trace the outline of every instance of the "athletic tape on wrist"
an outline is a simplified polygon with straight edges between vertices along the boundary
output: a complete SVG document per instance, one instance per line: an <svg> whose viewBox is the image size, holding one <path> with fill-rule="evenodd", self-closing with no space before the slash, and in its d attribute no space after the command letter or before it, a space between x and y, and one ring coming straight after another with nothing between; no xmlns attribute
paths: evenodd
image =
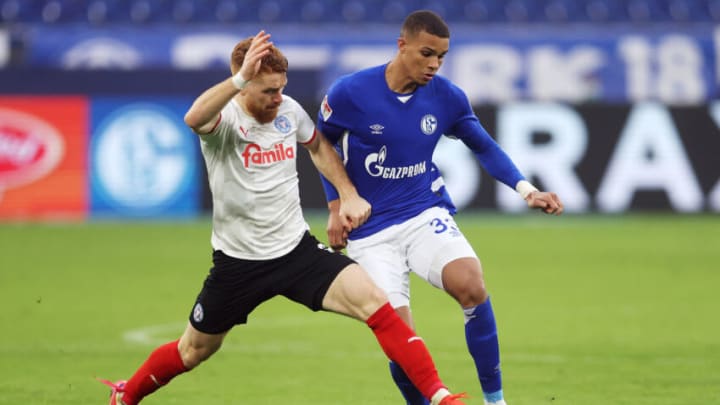
<svg viewBox="0 0 720 405"><path fill-rule="evenodd" d="M231 79L234 86L236 89L240 90L244 89L249 82L249 80L245 80L242 75L239 72L234 75L233 75Z"/></svg>
<svg viewBox="0 0 720 405"><path fill-rule="evenodd" d="M525 180L520 180L517 184L515 188L517 192L521 195L523 199L526 199L528 195L539 190L529 182Z"/></svg>

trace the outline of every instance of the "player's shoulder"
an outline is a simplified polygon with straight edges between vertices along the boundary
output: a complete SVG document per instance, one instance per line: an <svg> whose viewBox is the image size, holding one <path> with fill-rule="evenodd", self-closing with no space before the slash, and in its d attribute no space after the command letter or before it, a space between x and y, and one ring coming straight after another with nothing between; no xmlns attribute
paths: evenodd
<svg viewBox="0 0 720 405"><path fill-rule="evenodd" d="M280 110L293 111L303 110L302 106L299 102L289 95L283 94L282 97L282 101L280 105Z"/></svg>
<svg viewBox="0 0 720 405"><path fill-rule="evenodd" d="M465 103L467 97L464 91L449 79L441 75L437 75L432 79L431 84L432 92L433 96L449 102L453 101Z"/></svg>
<svg viewBox="0 0 720 405"><path fill-rule="evenodd" d="M387 66L386 64L382 64L384 65L379 65L362 69L355 72L350 75L355 76L360 79L366 79L375 78L379 75L384 78L384 72Z"/></svg>
<svg viewBox="0 0 720 405"><path fill-rule="evenodd" d="M285 115L291 117L295 117L293 119L299 119L303 117L308 115L307 111L304 108L299 102L290 96L284 94L282 95L283 99L278 110L278 115Z"/></svg>
<svg viewBox="0 0 720 405"><path fill-rule="evenodd" d="M282 99L281 106L298 106L300 105L293 97L283 93L282 95Z"/></svg>
<svg viewBox="0 0 720 405"><path fill-rule="evenodd" d="M338 90L354 90L358 88L366 88L380 76L384 78L383 72L384 72L385 65L378 65L347 74L342 76L336 80L332 87Z"/></svg>
<svg viewBox="0 0 720 405"><path fill-rule="evenodd" d="M442 75L438 74L433 77L431 84L439 91L443 91L451 93L455 93L459 92L464 93L458 86L449 79Z"/></svg>

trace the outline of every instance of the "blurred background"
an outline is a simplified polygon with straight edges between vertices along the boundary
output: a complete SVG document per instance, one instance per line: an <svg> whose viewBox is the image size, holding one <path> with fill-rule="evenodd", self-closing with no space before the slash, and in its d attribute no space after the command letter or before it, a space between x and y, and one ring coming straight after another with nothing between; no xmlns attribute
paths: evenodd
<svg viewBox="0 0 720 405"><path fill-rule="evenodd" d="M181 120L196 95L229 75L229 55L235 43L265 28L291 62L286 93L299 100L314 119L328 84L344 73L391 60L401 24L408 12L423 8L437 11L451 27L451 48L441 72L465 90L482 123L533 182L562 195L568 213L621 213L635 211L703 213L720 211L720 104L718 100L720 33L720 0L453 0L0 0L0 220L55 219L83 221L94 218L194 218L210 212L210 199L197 141ZM435 158L460 209L522 212L525 206L512 190L493 182L462 143L449 140L442 143ZM308 157L301 152L299 162L303 206L324 209L324 195Z"/></svg>

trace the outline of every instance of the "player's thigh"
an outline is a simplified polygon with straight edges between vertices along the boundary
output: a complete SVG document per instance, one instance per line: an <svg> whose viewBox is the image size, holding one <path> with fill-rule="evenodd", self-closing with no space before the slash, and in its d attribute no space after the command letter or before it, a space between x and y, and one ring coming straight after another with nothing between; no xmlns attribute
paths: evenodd
<svg viewBox="0 0 720 405"><path fill-rule="evenodd" d="M189 316L189 320L194 329L203 333L211 335L219 334L228 331L236 325L246 323L248 315L261 303L274 296L277 282L282 280L281 275L275 276L278 272L277 268L283 268L277 260L256 261L239 259L227 255L221 251L213 251L213 266L208 274L198 295Z"/></svg>
<svg viewBox="0 0 720 405"><path fill-rule="evenodd" d="M473 248L462 233L451 215L446 209L435 207L424 212L417 217L412 228L407 230L410 247L408 251L408 262L410 269L423 279L438 288L444 289L442 278L442 272L447 264L461 258L471 258L479 262L476 254Z"/></svg>
<svg viewBox="0 0 720 405"><path fill-rule="evenodd" d="M323 300L323 307L327 310L344 314L363 321L367 320L379 308L388 301L386 296L379 287L377 287L367 273L357 264L350 264L340 272L330 286Z"/></svg>
<svg viewBox="0 0 720 405"><path fill-rule="evenodd" d="M278 270L276 277L276 289L278 293L293 301L301 304L314 311L326 309L324 302L330 288L342 271L347 267L356 263L345 255L332 251L321 243L312 235L308 233L303 238L297 247L287 257L282 269Z"/></svg>
<svg viewBox="0 0 720 405"><path fill-rule="evenodd" d="M348 255L359 263L362 269L366 271L377 286L384 291L393 307L408 306L410 297L409 269L407 264L403 246L398 242L402 239L401 235L392 235L400 230L396 227L392 227L366 238L348 241L347 249Z"/></svg>

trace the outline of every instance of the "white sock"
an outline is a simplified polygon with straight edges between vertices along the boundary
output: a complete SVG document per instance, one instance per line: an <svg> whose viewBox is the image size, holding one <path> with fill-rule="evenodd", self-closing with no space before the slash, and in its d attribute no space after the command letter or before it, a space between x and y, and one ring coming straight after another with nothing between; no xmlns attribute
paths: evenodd
<svg viewBox="0 0 720 405"><path fill-rule="evenodd" d="M449 395L450 395L450 393L447 389L443 388L441 388L432 396L431 401L431 405L438 405L442 399Z"/></svg>

